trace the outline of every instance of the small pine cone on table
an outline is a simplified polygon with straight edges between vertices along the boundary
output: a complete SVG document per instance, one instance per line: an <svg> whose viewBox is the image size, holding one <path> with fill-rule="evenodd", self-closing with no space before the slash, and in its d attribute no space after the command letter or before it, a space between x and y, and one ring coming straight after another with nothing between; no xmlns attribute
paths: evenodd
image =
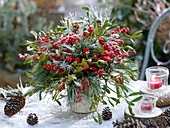
<svg viewBox="0 0 170 128"><path fill-rule="evenodd" d="M12 96L9 100L8 99L4 108L4 111L5 115L10 116L8 117L12 116L21 110L25 105L25 97L21 95L17 94L18 95Z"/></svg>
<svg viewBox="0 0 170 128"><path fill-rule="evenodd" d="M112 122L113 126L113 128L120 126L119 125L119 121L117 119L114 123L114 121Z"/></svg>
<svg viewBox="0 0 170 128"><path fill-rule="evenodd" d="M38 118L36 114L34 113L30 113L27 118L27 123L30 125L34 125L38 123Z"/></svg>
<svg viewBox="0 0 170 128"><path fill-rule="evenodd" d="M165 110L162 114L164 116L170 117L170 108L169 108Z"/></svg>
<svg viewBox="0 0 170 128"><path fill-rule="evenodd" d="M112 117L112 113L109 107L105 107L102 112L102 119L105 120L110 120Z"/></svg>
<svg viewBox="0 0 170 128"><path fill-rule="evenodd" d="M164 116L160 115L162 116L157 117L156 121L157 125L161 128L167 128L169 124L168 121L169 123L168 119L169 121L169 117Z"/></svg>
<svg viewBox="0 0 170 128"><path fill-rule="evenodd" d="M140 121L132 119L133 118L129 118L126 120L118 121L117 119L116 122L111 123L113 124L113 128L146 128Z"/></svg>
<svg viewBox="0 0 170 128"><path fill-rule="evenodd" d="M145 124L146 128L157 128L157 125L155 121L151 119L147 119L149 120L146 120L144 124Z"/></svg>

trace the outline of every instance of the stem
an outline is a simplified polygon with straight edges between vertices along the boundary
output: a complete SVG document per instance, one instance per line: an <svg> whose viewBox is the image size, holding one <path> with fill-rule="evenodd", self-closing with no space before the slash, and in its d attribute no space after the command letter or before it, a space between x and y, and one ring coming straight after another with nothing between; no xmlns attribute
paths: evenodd
<svg viewBox="0 0 170 128"><path fill-rule="evenodd" d="M6 98L2 97L0 97L0 100L2 100L6 102L8 101Z"/></svg>

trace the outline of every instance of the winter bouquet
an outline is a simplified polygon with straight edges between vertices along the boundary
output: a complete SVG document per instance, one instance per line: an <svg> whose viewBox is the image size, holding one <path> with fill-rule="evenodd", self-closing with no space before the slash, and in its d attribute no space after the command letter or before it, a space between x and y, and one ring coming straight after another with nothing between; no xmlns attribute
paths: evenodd
<svg viewBox="0 0 170 128"><path fill-rule="evenodd" d="M132 38L141 36L140 32L136 32L129 36L130 29L127 27L123 28L113 23L107 11L102 11L98 12L91 8L85 7L81 8L88 12L86 16L83 16L78 19L73 16L61 20L62 26L57 26L56 28L52 28L49 32L42 32L37 33L33 30L32 33L35 37L35 41L25 41L20 44L23 46L27 46L28 53L23 54L19 54L19 58L25 59L24 64L29 63L31 67L30 71L26 73L29 78L28 83L32 87L29 93L31 95L38 92L41 96L42 91L43 92L52 94L52 99L61 105L60 99L67 97L69 103L77 103L82 102L84 96L88 97L91 101L91 105L89 109L98 113L98 118L94 119L101 124L100 115L97 111L98 103L106 104L110 104L113 106L119 103L121 98L125 99L129 106L130 112L132 113L131 107L135 101L140 100L141 97L137 97L136 99L129 101L129 96L136 95L140 93L133 93L129 94L129 89L127 85L131 79L135 81L135 74L138 70L129 65L134 62L128 58L136 53L132 46L127 45L126 41L129 40L133 42ZM89 90L93 90L93 92L89 94ZM110 96L107 94L115 94L114 96Z"/></svg>

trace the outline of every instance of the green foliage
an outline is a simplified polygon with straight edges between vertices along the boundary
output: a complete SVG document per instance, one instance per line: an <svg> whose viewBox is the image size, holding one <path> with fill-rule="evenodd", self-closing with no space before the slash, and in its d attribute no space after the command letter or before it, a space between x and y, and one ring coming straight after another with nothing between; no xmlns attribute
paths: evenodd
<svg viewBox="0 0 170 128"><path fill-rule="evenodd" d="M0 58L1 64L0 64L2 67L6 67L6 69L15 71L15 69L22 68L26 68L22 63L24 62L18 58L18 54L24 52L25 52L26 49L24 47L20 47L19 44L22 41L26 39L30 39L29 40L33 39L32 35L30 34L30 30L32 30L37 31L41 29L46 31L48 27L44 24L47 24L46 19L36 14L37 10L36 4L32 1L24 0L5 0L3 6L0 7L0 46L1 44L0 51ZM29 41L25 41L24 43L30 43Z"/></svg>

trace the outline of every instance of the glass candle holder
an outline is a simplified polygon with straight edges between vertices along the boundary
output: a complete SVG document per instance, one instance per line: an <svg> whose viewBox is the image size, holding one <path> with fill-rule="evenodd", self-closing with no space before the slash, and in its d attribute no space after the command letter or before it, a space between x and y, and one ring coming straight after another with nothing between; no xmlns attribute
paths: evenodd
<svg viewBox="0 0 170 128"><path fill-rule="evenodd" d="M150 113L154 112L154 110L156 106L157 97L156 97L149 95L143 95L143 98L140 100L138 106L139 104L139 112L144 113Z"/></svg>
<svg viewBox="0 0 170 128"><path fill-rule="evenodd" d="M152 90L163 89L165 89L168 84L168 80L169 70L165 67L157 66L153 66L146 69L146 77L148 88Z"/></svg>

